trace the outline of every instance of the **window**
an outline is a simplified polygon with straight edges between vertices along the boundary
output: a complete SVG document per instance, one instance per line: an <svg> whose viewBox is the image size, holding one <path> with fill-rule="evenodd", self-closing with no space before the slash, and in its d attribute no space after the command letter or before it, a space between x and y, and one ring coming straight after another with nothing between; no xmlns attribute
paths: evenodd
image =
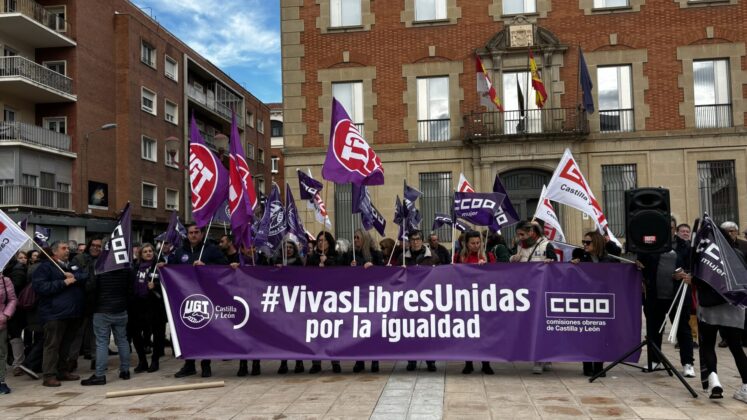
<svg viewBox="0 0 747 420"><path fill-rule="evenodd" d="M264 134L264 120L260 119L258 119L257 122L257 131L260 133Z"/></svg>
<svg viewBox="0 0 747 420"><path fill-rule="evenodd" d="M626 7L628 6L628 0L594 0L593 5L595 9L607 8Z"/></svg>
<svg viewBox="0 0 747 420"><path fill-rule="evenodd" d="M38 187L38 181L39 183L38 177L37 175L23 174L22 175L22 185L32 187Z"/></svg>
<svg viewBox="0 0 747 420"><path fill-rule="evenodd" d="M156 140L149 138L145 136L142 136L141 148L142 152L141 156L143 160L148 160L153 162L157 162L157 156L156 147L157 143Z"/></svg>
<svg viewBox="0 0 747 420"><path fill-rule="evenodd" d="M153 68L156 68L156 51L155 47L144 41L141 41L141 62Z"/></svg>
<svg viewBox="0 0 747 420"><path fill-rule="evenodd" d="M697 61L693 62L694 95L696 128L709 128L732 127L731 114L732 116L730 96L729 59L718 59L720 60Z"/></svg>
<svg viewBox="0 0 747 420"><path fill-rule="evenodd" d="M165 120L174 124L178 124L178 104L174 103L167 100L165 102Z"/></svg>
<svg viewBox="0 0 747 420"><path fill-rule="evenodd" d="M164 73L165 71L165 76L175 81L179 80L178 79L178 62L170 57L165 55L165 66Z"/></svg>
<svg viewBox="0 0 747 420"><path fill-rule="evenodd" d="M504 107L503 120L504 126L503 130L505 134L538 133L542 133L542 121L541 114L542 110L538 109L534 99L535 97L535 91L531 84L530 72L515 72L513 73L503 73L503 93Z"/></svg>
<svg viewBox="0 0 747 420"><path fill-rule="evenodd" d="M64 61L44 61L44 66L51 70L63 75L66 75L66 62Z"/></svg>
<svg viewBox="0 0 747 420"><path fill-rule="evenodd" d="M66 117L48 117L43 119L43 126L48 130L53 131L59 133L66 134Z"/></svg>
<svg viewBox="0 0 747 420"><path fill-rule="evenodd" d="M361 15L361 4L360 0L330 0L330 23L331 27L359 26L362 24Z"/></svg>
<svg viewBox="0 0 747 420"><path fill-rule="evenodd" d="M247 114L247 123L250 127L254 128L254 115L252 112L248 111Z"/></svg>
<svg viewBox="0 0 747 420"><path fill-rule="evenodd" d="M448 141L450 136L449 93L449 81L448 77L432 77L428 78L417 78L418 139L422 142L437 141Z"/></svg>
<svg viewBox="0 0 747 420"><path fill-rule="evenodd" d="M255 190L257 193L258 197L262 197L264 195L265 191L265 182L263 177L261 176L256 176L255 178L254 176L255 184Z"/></svg>
<svg viewBox="0 0 747 420"><path fill-rule="evenodd" d="M156 185L151 184L143 182L142 185L142 204L141 202L142 207L157 208L157 189Z"/></svg>
<svg viewBox="0 0 747 420"><path fill-rule="evenodd" d="M179 152L178 148L169 148L168 143L165 147L165 165L171 167L178 169L179 157Z"/></svg>
<svg viewBox="0 0 747 420"><path fill-rule="evenodd" d="M362 82L346 82L342 83L332 83L332 93L334 98L336 98L345 109L358 130L363 134L364 124Z"/></svg>
<svg viewBox="0 0 747 420"><path fill-rule="evenodd" d="M13 122L17 120L17 112L13 109L8 107L4 107L3 114L3 121L8 122Z"/></svg>
<svg viewBox="0 0 747 420"><path fill-rule="evenodd" d="M263 164L265 163L264 150L260 148L258 148L258 162Z"/></svg>
<svg viewBox="0 0 747 420"><path fill-rule="evenodd" d="M179 210L179 191L177 190L166 188L165 202L165 206L167 210Z"/></svg>
<svg viewBox="0 0 747 420"><path fill-rule="evenodd" d="M55 6L53 7L46 7L45 9L47 13L47 26L52 29L59 32L66 32L65 10L65 6Z"/></svg>
<svg viewBox="0 0 747 420"><path fill-rule="evenodd" d="M271 137L282 137L283 135L283 124L281 121L271 120Z"/></svg>
<svg viewBox="0 0 747 420"><path fill-rule="evenodd" d="M362 228L361 218L359 213L352 214L352 191L350 183L344 184L339 184L335 184L334 194L335 204L334 202L335 215L334 219L336 240L345 239L351 242L353 241L353 229Z"/></svg>
<svg viewBox="0 0 747 420"><path fill-rule="evenodd" d="M415 0L415 21L424 21L441 20L447 18L446 7L446 0Z"/></svg>
<svg viewBox="0 0 747 420"><path fill-rule="evenodd" d="M254 145L249 143L247 144L246 153L247 159L254 160L255 158L255 152Z"/></svg>
<svg viewBox="0 0 747 420"><path fill-rule="evenodd" d="M50 189L54 189L56 184L55 181L55 174L53 173L43 172L44 171L40 172L40 187L43 188Z"/></svg>
<svg viewBox="0 0 747 420"><path fill-rule="evenodd" d="M421 228L424 232L425 240L427 240L427 235L436 212L451 214L451 207L453 202L452 179L452 174L448 172L419 173L420 190L423 194L420 199L420 204L423 221ZM436 231L440 240L446 242L451 240L451 230L448 226L444 226Z"/></svg>
<svg viewBox="0 0 747 420"><path fill-rule="evenodd" d="M700 214L707 212L715 222L719 224L726 221L732 221L739 224L738 217L739 213L738 208L735 166L735 161L731 160L725 160L721 161L699 161L697 165L699 184L700 208Z"/></svg>
<svg viewBox="0 0 747 420"><path fill-rule="evenodd" d="M635 131L632 91L631 67L627 65L621 66L599 67L597 71L598 97L600 125L600 131L605 132L624 132Z"/></svg>
<svg viewBox="0 0 747 420"><path fill-rule="evenodd" d="M71 192L71 184L67 183L58 182L56 183L57 191L63 192L67 192L67 193Z"/></svg>
<svg viewBox="0 0 747 420"><path fill-rule="evenodd" d="M279 157L271 157L271 172L274 173L279 173Z"/></svg>
<svg viewBox="0 0 747 420"><path fill-rule="evenodd" d="M625 191L630 189L637 188L637 164L622 164L620 165L602 165L603 206L611 230L616 236L621 237L625 236Z"/></svg>
<svg viewBox="0 0 747 420"><path fill-rule="evenodd" d="M141 108L142 110L157 116L156 103L156 99L157 95L153 92L143 87L142 89L141 104Z"/></svg>
<svg viewBox="0 0 747 420"><path fill-rule="evenodd" d="M521 14L536 13L536 0L503 0L503 15Z"/></svg>

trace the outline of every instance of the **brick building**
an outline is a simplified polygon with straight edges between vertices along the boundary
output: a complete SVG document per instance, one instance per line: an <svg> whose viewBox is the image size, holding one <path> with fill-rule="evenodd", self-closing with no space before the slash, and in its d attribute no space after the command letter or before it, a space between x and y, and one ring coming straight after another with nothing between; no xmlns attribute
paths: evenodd
<svg viewBox="0 0 747 420"><path fill-rule="evenodd" d="M226 152L232 109L236 110L241 135L258 191L266 191L270 174L269 162L263 160L269 149L270 108L128 1L88 2L77 0L11 0L0 2L0 43L4 56L0 58L0 107L5 111L0 126L0 159L4 162L0 190L0 206L17 219L30 215L30 222L52 227L52 239L67 238L82 241L93 232L110 233L118 211L130 200L132 206L133 232L136 241L149 241L165 227L171 210L177 209L184 220L190 219L188 177L184 164L188 146L189 118L193 113L207 142L219 153Z"/></svg>
<svg viewBox="0 0 747 420"><path fill-rule="evenodd" d="M310 165L318 178L329 134L332 94L341 100L385 165L386 185L371 189L377 207L391 220L395 195L402 193L402 178L425 192L420 205L427 231L435 211L447 211L460 171L480 190L490 191L495 173L500 175L516 208L523 217L532 217L542 185L549 180L565 148L571 148L618 237L624 235L624 190L634 187L663 186L670 189L672 210L681 220L691 221L706 209L717 220L747 221L747 134L744 123L747 110L747 59L745 55L747 4L744 0L589 0L569 1L535 0L415 0L393 1L349 0L281 0L285 153L286 179L294 178L294 167ZM506 108L503 114L482 105L475 84L475 54L480 56ZM337 186L327 203L339 236L350 237L349 186ZM583 51L592 82L596 112L588 114L580 108L579 49ZM528 50L532 49L549 96L543 109L537 109L528 76ZM562 208L560 213L567 236L575 243L592 223L575 210ZM526 100L524 117L519 112L518 89ZM387 234L394 236L396 227L390 223Z"/></svg>
<svg viewBox="0 0 747 420"><path fill-rule="evenodd" d="M284 146L283 131L283 107L282 103L270 103L266 105L270 108L271 130L271 168L272 180L279 185L282 193L284 194L285 184L283 150Z"/></svg>

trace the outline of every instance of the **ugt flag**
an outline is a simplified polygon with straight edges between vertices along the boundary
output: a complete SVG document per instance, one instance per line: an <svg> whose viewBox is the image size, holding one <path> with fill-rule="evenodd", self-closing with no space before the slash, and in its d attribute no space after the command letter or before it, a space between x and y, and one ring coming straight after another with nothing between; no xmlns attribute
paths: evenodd
<svg viewBox="0 0 747 420"><path fill-rule="evenodd" d="M208 224L217 210L228 197L229 174L217 157L207 146L198 129L194 116L193 115L190 124L189 167L192 211L195 222L200 228Z"/></svg>
<svg viewBox="0 0 747 420"><path fill-rule="evenodd" d="M95 268L95 274L100 274L121 269L130 268L132 256L131 235L131 226L130 203L128 202L120 215L118 222L109 239L104 245L100 255L96 261Z"/></svg>
<svg viewBox="0 0 747 420"><path fill-rule="evenodd" d="M28 239L28 235L9 217L0 209L0 268L4 267L25 243Z"/></svg>
<svg viewBox="0 0 747 420"><path fill-rule="evenodd" d="M258 203L257 197L254 187L251 174L245 158L243 149L236 124L236 117L234 112L232 119L230 142L230 167L229 172L230 176L228 200L229 205L231 229L234 235L234 241L237 248L242 246L249 248L252 242L251 227L254 217L254 209Z"/></svg>
<svg viewBox="0 0 747 420"><path fill-rule="evenodd" d="M495 221L490 228L494 231L498 231L502 228L513 225L519 222L520 217L514 208L498 175L496 174L493 187L493 192L499 193L505 195L505 198L500 205L496 214Z"/></svg>
<svg viewBox="0 0 747 420"><path fill-rule="evenodd" d="M173 248L181 248L183 241L187 236L187 231L185 227L182 223L179 218L178 212L174 210L171 215L170 221L166 231L154 238L156 241L167 242L172 245Z"/></svg>
<svg viewBox="0 0 747 420"><path fill-rule="evenodd" d="M255 244L258 248L263 249L268 256L272 255L280 246L287 230L284 207L280 199L280 194L278 185L273 183L273 188L266 202L264 214L257 228L255 239Z"/></svg>
<svg viewBox="0 0 747 420"><path fill-rule="evenodd" d="M350 182L354 184L365 185L384 185L384 173L381 161L356 127L343 107L334 97L332 103L331 134L327 154L322 169L322 175L324 179L342 184Z"/></svg>
<svg viewBox="0 0 747 420"><path fill-rule="evenodd" d="M454 197L454 217L459 218L478 226L491 226L495 221L495 217L499 210L501 204L507 195L499 193L465 193L455 192Z"/></svg>
<svg viewBox="0 0 747 420"><path fill-rule="evenodd" d="M747 268L710 217L706 213L702 219L701 225L696 235L694 242L696 246L693 264L693 275L707 283L717 292L732 305L743 307L747 306Z"/></svg>
<svg viewBox="0 0 747 420"><path fill-rule="evenodd" d="M50 246L48 242L51 235L51 228L44 227L40 225L35 225L34 242L42 248Z"/></svg>

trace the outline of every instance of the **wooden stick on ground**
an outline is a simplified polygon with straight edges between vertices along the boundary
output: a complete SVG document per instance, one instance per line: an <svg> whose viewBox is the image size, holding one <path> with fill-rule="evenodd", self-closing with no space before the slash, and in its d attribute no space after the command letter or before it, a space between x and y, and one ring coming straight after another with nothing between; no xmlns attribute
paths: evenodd
<svg viewBox="0 0 747 420"><path fill-rule="evenodd" d="M209 388L224 387L224 381L218 381L214 382L209 382L180 385L145 388L123 391L106 392L106 398L112 398L129 396L153 394L160 393L181 391L201 389Z"/></svg>

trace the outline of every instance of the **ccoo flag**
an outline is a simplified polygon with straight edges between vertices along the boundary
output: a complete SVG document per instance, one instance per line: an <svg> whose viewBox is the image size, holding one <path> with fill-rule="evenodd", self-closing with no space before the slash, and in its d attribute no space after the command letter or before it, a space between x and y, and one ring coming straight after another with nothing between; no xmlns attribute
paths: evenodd
<svg viewBox="0 0 747 420"><path fill-rule="evenodd" d="M268 255L272 255L280 246L287 230L284 207L280 199L280 194L278 185L273 183L273 188L266 202L264 214L258 225L255 238L255 245Z"/></svg>
<svg viewBox="0 0 747 420"><path fill-rule="evenodd" d="M305 249L308 242L306 231L299 215L291 189L288 183L286 183L286 206L285 210L287 223L287 231L296 237L298 243L301 249Z"/></svg>
<svg viewBox="0 0 747 420"><path fill-rule="evenodd" d="M383 236L385 236L386 220L383 216L375 207L372 202L370 195L366 186L358 186L354 184L352 186L352 213L360 213L361 217L361 222L365 230L369 230L374 227L378 233Z"/></svg>
<svg viewBox="0 0 747 420"><path fill-rule="evenodd" d="M478 226L491 226L495 223L495 219L502 203L507 195L495 192L491 193L465 193L455 192L454 197L454 218L459 218Z"/></svg>
<svg viewBox="0 0 747 420"><path fill-rule="evenodd" d="M25 243L28 239L28 235L9 217L0 209L0 268L4 267Z"/></svg>
<svg viewBox="0 0 747 420"><path fill-rule="evenodd" d="M520 217L514 208L498 175L496 174L493 187L493 192L496 192L505 195L505 198L499 207L498 211L496 214L494 224L489 228L492 230L497 232L502 228L513 225L519 222Z"/></svg>
<svg viewBox="0 0 747 420"><path fill-rule="evenodd" d="M706 213L703 218L699 229L694 240L695 246L695 257L693 263L693 273L695 277L704 281L732 305L743 307L747 306L747 268L710 217Z"/></svg>
<svg viewBox="0 0 747 420"><path fill-rule="evenodd" d="M333 97L332 104L331 132L327 154L322 169L322 175L324 179L342 184L350 182L354 184L365 185L384 185L384 173L381 161L352 121L342 105Z"/></svg>
<svg viewBox="0 0 747 420"><path fill-rule="evenodd" d="M34 242L40 247L44 248L49 246L48 242L51 235L51 228L44 227L40 225L35 225Z"/></svg>
<svg viewBox="0 0 747 420"><path fill-rule="evenodd" d="M121 269L130 268L132 259L131 232L131 226L130 203L128 202L120 215L118 222L109 239L104 246L95 264L95 274L100 274Z"/></svg>
<svg viewBox="0 0 747 420"><path fill-rule="evenodd" d="M202 227L208 224L218 209L228 197L229 173L214 153L207 147L196 123L194 116L192 116L190 126L189 169L191 192L192 215L198 227Z"/></svg>

